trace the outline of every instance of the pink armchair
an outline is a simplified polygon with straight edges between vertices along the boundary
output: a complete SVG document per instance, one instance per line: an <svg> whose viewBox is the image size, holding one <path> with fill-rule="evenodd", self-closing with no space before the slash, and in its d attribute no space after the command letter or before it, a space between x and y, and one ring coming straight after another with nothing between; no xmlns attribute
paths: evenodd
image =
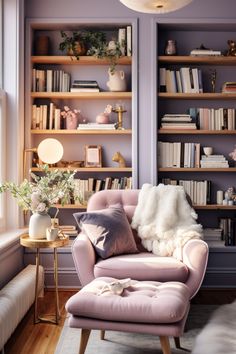
<svg viewBox="0 0 236 354"><path fill-rule="evenodd" d="M200 287L204 277L208 258L208 246L204 241L197 239L190 240L182 247L182 254L175 254L171 257L161 257L147 251L142 247L140 239L134 231L134 237L140 253L114 256L106 259L97 258L94 248L89 239L85 234L81 232L72 245L72 253L76 269L82 286L87 284L97 277L129 278L137 280L150 280L163 282L172 281L178 281L187 285L190 291L190 298L194 297ZM87 211L97 211L116 204L122 204L130 223L138 200L139 190L104 190L94 194L90 199L88 204Z"/></svg>

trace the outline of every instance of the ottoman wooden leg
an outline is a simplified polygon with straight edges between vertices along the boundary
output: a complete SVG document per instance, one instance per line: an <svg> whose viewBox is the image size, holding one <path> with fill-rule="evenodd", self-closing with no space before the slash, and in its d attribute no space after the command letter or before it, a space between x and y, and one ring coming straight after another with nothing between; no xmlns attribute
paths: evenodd
<svg viewBox="0 0 236 354"><path fill-rule="evenodd" d="M80 346L79 350L79 354L84 354L90 334L91 330L87 329L82 329L81 334Z"/></svg>
<svg viewBox="0 0 236 354"><path fill-rule="evenodd" d="M101 330L100 333L100 339L103 340L105 339L105 330Z"/></svg>
<svg viewBox="0 0 236 354"><path fill-rule="evenodd" d="M170 346L169 342L169 338L166 336L160 336L160 341L163 354L171 354Z"/></svg>

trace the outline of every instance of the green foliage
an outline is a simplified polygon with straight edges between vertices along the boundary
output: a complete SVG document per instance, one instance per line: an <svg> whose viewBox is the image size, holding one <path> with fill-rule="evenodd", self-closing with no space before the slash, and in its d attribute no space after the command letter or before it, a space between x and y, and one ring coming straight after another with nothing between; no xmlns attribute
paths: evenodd
<svg viewBox="0 0 236 354"><path fill-rule="evenodd" d="M24 210L29 210L33 212L41 212L46 211L55 204L59 202L63 205L70 199L71 191L73 190L73 186L74 176L76 172L66 171L61 171L57 169L53 170L49 169L48 165L38 166L41 167L44 173L42 176L31 173L32 181L29 181L26 179L19 185L13 182L7 182L0 184L0 193L4 192L9 191L13 197L17 200L18 205Z"/></svg>

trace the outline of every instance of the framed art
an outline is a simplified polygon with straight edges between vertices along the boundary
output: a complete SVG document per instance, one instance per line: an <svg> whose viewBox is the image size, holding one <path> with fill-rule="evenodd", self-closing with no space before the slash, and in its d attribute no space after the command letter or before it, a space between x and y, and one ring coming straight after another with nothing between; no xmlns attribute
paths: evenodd
<svg viewBox="0 0 236 354"><path fill-rule="evenodd" d="M102 167L102 159L101 146L99 145L85 145L85 167Z"/></svg>

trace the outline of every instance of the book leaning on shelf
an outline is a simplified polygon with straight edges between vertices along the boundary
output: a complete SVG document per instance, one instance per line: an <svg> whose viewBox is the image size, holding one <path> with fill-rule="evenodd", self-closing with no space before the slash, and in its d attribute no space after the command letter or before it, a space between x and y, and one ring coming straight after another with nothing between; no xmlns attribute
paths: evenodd
<svg viewBox="0 0 236 354"><path fill-rule="evenodd" d="M172 70L165 68L160 68L159 75L159 80L160 92L175 93L203 93L202 77L202 73L201 69L188 67L182 67L178 70Z"/></svg>

